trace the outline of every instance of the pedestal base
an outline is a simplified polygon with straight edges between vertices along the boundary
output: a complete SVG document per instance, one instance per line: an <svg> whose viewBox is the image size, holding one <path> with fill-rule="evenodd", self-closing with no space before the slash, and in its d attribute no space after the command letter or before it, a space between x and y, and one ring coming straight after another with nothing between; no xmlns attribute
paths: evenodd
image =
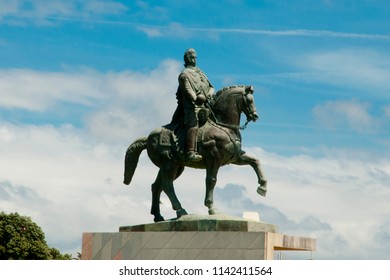
<svg viewBox="0 0 390 280"><path fill-rule="evenodd" d="M277 232L277 226L238 218L219 215L205 216L189 215L178 219L151 224L121 227L120 232L110 233L83 233L82 259L107 260L115 259L120 260L150 260L154 259L167 260L204 260L208 259L221 260L225 259L238 260L273 259L275 250L293 250L316 251L316 240L311 238L289 236Z"/></svg>

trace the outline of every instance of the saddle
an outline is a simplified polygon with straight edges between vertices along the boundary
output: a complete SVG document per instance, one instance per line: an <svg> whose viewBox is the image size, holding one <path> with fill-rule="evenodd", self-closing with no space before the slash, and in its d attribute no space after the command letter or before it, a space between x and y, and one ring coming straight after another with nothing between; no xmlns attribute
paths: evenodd
<svg viewBox="0 0 390 280"><path fill-rule="evenodd" d="M186 137L187 129L183 122L178 123L171 123L166 125L162 127L159 139L159 146L171 150L168 154L168 158L179 157L183 159L186 158L185 147L186 143L185 139ZM199 129L197 135L197 143L201 143L203 139L203 130L202 128L207 122L210 112L209 108L199 108L196 110L198 121L198 125Z"/></svg>

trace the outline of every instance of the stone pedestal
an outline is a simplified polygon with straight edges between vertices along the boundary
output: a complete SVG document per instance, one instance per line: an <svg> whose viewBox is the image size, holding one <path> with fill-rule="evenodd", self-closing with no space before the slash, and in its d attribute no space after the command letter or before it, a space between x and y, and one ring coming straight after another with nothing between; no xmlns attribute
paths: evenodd
<svg viewBox="0 0 390 280"><path fill-rule="evenodd" d="M124 260L150 260L154 259L167 260L204 260L208 259L221 260L225 259L238 260L273 259L275 250L293 250L316 251L316 240L311 238L289 236L277 232L277 227L273 225L234 217L219 215L205 216L189 215L176 219L157 223L131 226L120 227L119 232L109 233L83 233L82 259L107 260L113 259Z"/></svg>

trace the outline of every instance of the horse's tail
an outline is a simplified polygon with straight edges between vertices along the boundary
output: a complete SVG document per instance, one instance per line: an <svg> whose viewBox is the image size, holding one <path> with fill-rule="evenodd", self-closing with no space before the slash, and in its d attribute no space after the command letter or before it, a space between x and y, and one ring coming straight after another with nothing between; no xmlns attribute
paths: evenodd
<svg viewBox="0 0 390 280"><path fill-rule="evenodd" d="M126 152L124 166L124 179L123 183L127 185L129 185L132 179L137 166L140 155L142 152L147 146L147 137L143 137L135 140L128 148Z"/></svg>

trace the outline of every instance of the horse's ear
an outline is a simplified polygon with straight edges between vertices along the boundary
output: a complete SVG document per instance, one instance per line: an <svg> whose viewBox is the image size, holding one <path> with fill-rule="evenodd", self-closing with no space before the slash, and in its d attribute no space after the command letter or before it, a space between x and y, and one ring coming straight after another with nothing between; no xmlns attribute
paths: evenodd
<svg viewBox="0 0 390 280"><path fill-rule="evenodd" d="M251 84L250 86L246 86L245 91L246 93L250 93L253 94L254 92L254 88Z"/></svg>

